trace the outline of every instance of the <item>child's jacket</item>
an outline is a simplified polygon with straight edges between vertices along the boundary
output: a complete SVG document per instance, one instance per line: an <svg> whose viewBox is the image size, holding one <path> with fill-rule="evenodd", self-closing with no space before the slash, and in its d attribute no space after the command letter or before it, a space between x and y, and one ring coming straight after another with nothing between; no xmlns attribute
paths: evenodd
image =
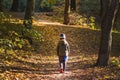
<svg viewBox="0 0 120 80"><path fill-rule="evenodd" d="M70 47L67 41L64 39L65 40L61 40L58 42L57 49L57 54L59 57L62 56L68 56L68 55L70 52Z"/></svg>

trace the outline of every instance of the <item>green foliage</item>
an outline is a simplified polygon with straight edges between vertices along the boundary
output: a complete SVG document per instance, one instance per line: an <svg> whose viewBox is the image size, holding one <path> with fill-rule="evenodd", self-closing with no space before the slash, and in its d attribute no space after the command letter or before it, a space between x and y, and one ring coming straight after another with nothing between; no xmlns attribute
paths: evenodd
<svg viewBox="0 0 120 80"><path fill-rule="evenodd" d="M28 29L24 28L23 31L23 36L26 37L32 38L33 41L38 42L44 41L42 34L43 33L41 33L34 29Z"/></svg>
<svg viewBox="0 0 120 80"><path fill-rule="evenodd" d="M7 36L10 36L2 39L0 39L0 46L1 44L0 48L2 49L3 52L4 50L4 53L7 53L7 50L11 50L14 49L12 50L20 49L24 49L28 50L26 48L30 46L30 45L26 39L20 38L20 36L17 32L13 31L9 31L9 35Z"/></svg>
<svg viewBox="0 0 120 80"><path fill-rule="evenodd" d="M26 28L31 29L32 27L33 20L32 22L32 20L34 19L30 18L32 19L24 20L24 23L23 23Z"/></svg>
<svg viewBox="0 0 120 80"><path fill-rule="evenodd" d="M93 29L95 29L95 18L91 16L89 19L89 23L90 21L89 26Z"/></svg>
<svg viewBox="0 0 120 80"><path fill-rule="evenodd" d="M30 37L33 42L38 42L38 43L42 41L43 41L43 37L41 33L40 33L34 29L28 29L24 28L22 29L19 31L18 32L16 28L16 32L15 30L10 30L9 32L9 29L7 29L3 30L7 32L5 34L3 33L1 34L5 36L1 38L3 38L1 41L2 46L4 44L5 47L2 49L6 49L4 50L11 48L12 49L16 49L14 50L18 49L29 50L33 50L31 45L30 44L29 39Z"/></svg>
<svg viewBox="0 0 120 80"><path fill-rule="evenodd" d="M90 17L79 15L81 14L75 13L71 13L70 16L70 24L74 25L78 24L77 25L85 26L88 27L88 26L93 29L97 28L95 26L95 17L91 16Z"/></svg>
<svg viewBox="0 0 120 80"><path fill-rule="evenodd" d="M71 13L70 16L70 24L74 25L72 24L77 25L75 24L79 25L83 25L82 26L86 25L87 19L87 18L77 13Z"/></svg>
<svg viewBox="0 0 120 80"><path fill-rule="evenodd" d="M47 12L52 11L52 7L55 2L55 0L42 0L39 7L41 8L39 10L43 12Z"/></svg>
<svg viewBox="0 0 120 80"><path fill-rule="evenodd" d="M0 53L8 53L6 51L10 49L12 49L12 41L11 41L8 39L0 39Z"/></svg>
<svg viewBox="0 0 120 80"><path fill-rule="evenodd" d="M112 65L117 66L120 70L120 59L119 59L115 57L113 57L112 60Z"/></svg>
<svg viewBox="0 0 120 80"><path fill-rule="evenodd" d="M2 35L0 38L1 38L0 45L1 43L2 47L0 47L0 48L4 49L4 51L11 49L16 50L25 50L30 51L28 50L33 50L33 46L30 44L29 37L32 41L33 42L39 43L44 40L43 39L42 33L39 32L34 29L27 29L21 26L15 25L15 23L13 27L13 25L11 26L9 24L9 27L6 26L2 27L0 26L1 35ZM10 26L11 28L9 29ZM4 45L4 47L2 46Z"/></svg>
<svg viewBox="0 0 120 80"><path fill-rule="evenodd" d="M25 47L23 46L30 46L30 44L26 41L28 40L26 40L20 37L23 37L16 32L14 31L9 31L9 40L11 40L12 41L13 49L21 49Z"/></svg>
<svg viewBox="0 0 120 80"><path fill-rule="evenodd" d="M1 13L0 14L0 45L1 45L0 47L4 53L8 52L6 51L10 49L17 50L33 50L32 45L31 46L28 38L25 37L27 37L31 38L33 42L39 42L43 41L43 37L41 33L40 33L34 29L28 29L22 25L18 23L20 21L12 23L11 22L11 16L9 14Z"/></svg>
<svg viewBox="0 0 120 80"><path fill-rule="evenodd" d="M42 8L46 6L46 7L50 7L48 6L49 4L49 3L45 1L42 1L41 5L41 9Z"/></svg>
<svg viewBox="0 0 120 80"><path fill-rule="evenodd" d="M0 12L0 24L5 23L10 23L10 20L12 16L6 13Z"/></svg>

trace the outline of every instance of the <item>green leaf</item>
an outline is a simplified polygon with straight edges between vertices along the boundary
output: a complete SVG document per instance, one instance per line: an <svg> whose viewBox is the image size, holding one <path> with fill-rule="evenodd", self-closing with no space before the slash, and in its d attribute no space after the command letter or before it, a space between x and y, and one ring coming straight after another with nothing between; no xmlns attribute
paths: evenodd
<svg viewBox="0 0 120 80"><path fill-rule="evenodd" d="M19 46L20 50L23 46L24 45L18 44L18 48Z"/></svg>

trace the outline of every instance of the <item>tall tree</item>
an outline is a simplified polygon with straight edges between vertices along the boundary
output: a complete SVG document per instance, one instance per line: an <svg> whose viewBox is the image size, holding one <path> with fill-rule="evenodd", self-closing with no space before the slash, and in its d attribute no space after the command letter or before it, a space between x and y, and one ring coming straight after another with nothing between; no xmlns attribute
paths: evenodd
<svg viewBox="0 0 120 80"><path fill-rule="evenodd" d="M65 0L65 4L64 15L64 24L68 24L70 20L69 19L70 7L70 0Z"/></svg>
<svg viewBox="0 0 120 80"><path fill-rule="evenodd" d="M76 11L76 0L70 0L70 8L72 11Z"/></svg>
<svg viewBox="0 0 120 80"><path fill-rule="evenodd" d="M109 61L109 55L111 51L112 39L112 30L116 14L117 13L119 0L102 0L101 3L102 1L102 6L101 19L102 17L101 24L101 39L99 52L98 56L97 65L100 66L107 66Z"/></svg>
<svg viewBox="0 0 120 80"><path fill-rule="evenodd" d="M17 12L19 8L19 0L13 0L12 6L10 10L11 11L13 11Z"/></svg>
<svg viewBox="0 0 120 80"><path fill-rule="evenodd" d="M24 21L25 28L26 27L31 28L32 26L32 17L34 14L35 2L35 0L27 0L27 4L25 12Z"/></svg>
<svg viewBox="0 0 120 80"><path fill-rule="evenodd" d="M2 1L4 0L0 0L0 12L4 11L3 10L3 6Z"/></svg>

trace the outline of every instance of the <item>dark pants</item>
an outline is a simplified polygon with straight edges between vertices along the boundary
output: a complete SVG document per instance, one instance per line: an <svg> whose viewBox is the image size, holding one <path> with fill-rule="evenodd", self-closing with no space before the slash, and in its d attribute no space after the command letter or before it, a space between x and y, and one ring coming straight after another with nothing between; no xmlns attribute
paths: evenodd
<svg viewBox="0 0 120 80"><path fill-rule="evenodd" d="M67 56L65 59L65 56L60 56L59 59L59 63L61 70L62 68L64 72L66 70L67 60Z"/></svg>

